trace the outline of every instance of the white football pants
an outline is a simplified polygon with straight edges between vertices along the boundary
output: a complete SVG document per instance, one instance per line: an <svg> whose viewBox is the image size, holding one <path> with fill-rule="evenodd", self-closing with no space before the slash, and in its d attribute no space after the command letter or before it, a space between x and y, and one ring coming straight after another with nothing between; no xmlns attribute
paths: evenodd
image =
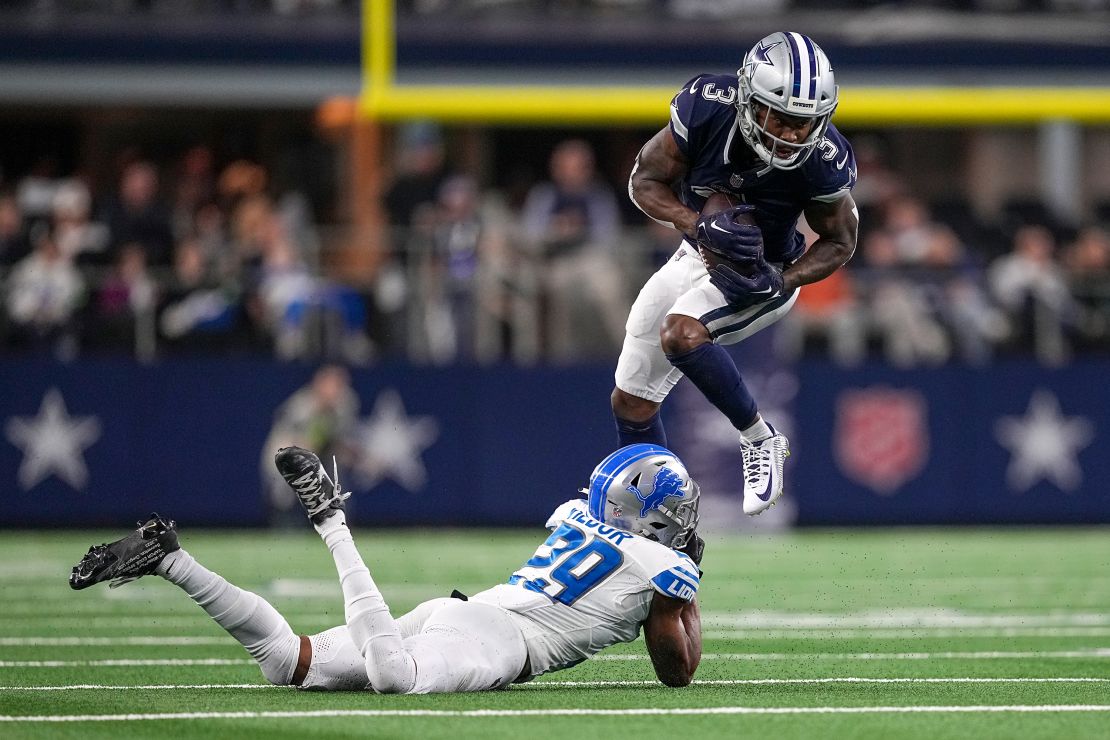
<svg viewBox="0 0 1110 740"><path fill-rule="evenodd" d="M333 555L344 596L346 625L309 638L313 648L313 659L302 688L370 688L380 693L443 693L481 691L506 687L523 673L528 657L524 636L507 611L491 604L453 599L437 599L423 604L400 620L393 619L383 598L359 554L341 513L335 514L316 527Z"/></svg>
<svg viewBox="0 0 1110 740"><path fill-rule="evenodd" d="M394 622L363 564L347 528L344 524L331 541L343 582L348 623L309 637L312 660L300 688L316 690L376 690L383 693L442 693L479 691L505 687L521 675L528 657L523 635L506 610L490 604L449 598L432 599ZM261 596L237 587L200 564L182 549L168 555L155 571L187 592L212 618L248 650L269 682L286 686L292 682L300 651L300 640L280 613Z"/></svg>
<svg viewBox="0 0 1110 740"><path fill-rule="evenodd" d="M665 317L670 314L689 316L698 320L707 328L713 341L720 344L732 344L743 340L780 319L788 313L797 299L799 291L742 309L730 307L719 290L709 282L709 275L695 249L683 242L676 254L645 283L631 309L626 324L626 335L615 373L615 386L631 395L661 403L684 375L667 360L661 347L660 330Z"/></svg>
<svg viewBox="0 0 1110 740"><path fill-rule="evenodd" d="M524 669L527 653L520 631L505 611L487 604L448 598L440 598L425 602L397 620L404 650L412 656L417 674L416 682L408 693L446 693L479 691L504 687L513 682ZM300 689L334 691L373 689L368 674L367 661L353 642L347 625L341 625L309 637L312 647L312 662Z"/></svg>

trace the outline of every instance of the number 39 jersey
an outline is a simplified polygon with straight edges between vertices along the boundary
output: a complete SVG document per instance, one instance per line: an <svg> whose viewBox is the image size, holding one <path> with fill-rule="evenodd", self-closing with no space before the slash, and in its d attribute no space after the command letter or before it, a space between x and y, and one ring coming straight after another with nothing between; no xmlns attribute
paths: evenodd
<svg viewBox="0 0 1110 740"><path fill-rule="evenodd" d="M557 508L546 524L552 533L531 558L504 583L472 596L472 600L498 605L514 615L525 636L533 676L578 664L611 644L635 640L646 618L655 592L685 601L694 601L699 584L698 568L687 556L648 539L606 525L590 516L585 500L571 500Z"/></svg>

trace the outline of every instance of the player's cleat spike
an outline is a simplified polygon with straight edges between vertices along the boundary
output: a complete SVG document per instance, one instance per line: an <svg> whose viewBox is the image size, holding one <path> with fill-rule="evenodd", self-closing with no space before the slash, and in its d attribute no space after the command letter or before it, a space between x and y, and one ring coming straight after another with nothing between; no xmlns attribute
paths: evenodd
<svg viewBox="0 0 1110 740"><path fill-rule="evenodd" d="M757 442L753 442L741 437L741 449L744 461L744 484L743 511L750 516L758 515L768 508L774 505L783 492L783 470L785 459L790 455L788 439L776 431L771 427L772 436Z"/></svg>
<svg viewBox="0 0 1110 740"><path fill-rule="evenodd" d="M79 590L107 580L111 580L110 588L115 588L152 573L166 555L180 549L175 521L163 519L155 512L147 522L139 522L137 531L113 543L92 546L78 564L73 567L69 579L70 588Z"/></svg>
<svg viewBox="0 0 1110 740"><path fill-rule="evenodd" d="M333 475L329 476L317 455L311 451L298 447L292 446L279 449L275 456L275 464L279 472L296 494L312 522L318 525L334 512L343 510L343 503L351 494L342 492L339 484L337 463L333 457Z"/></svg>

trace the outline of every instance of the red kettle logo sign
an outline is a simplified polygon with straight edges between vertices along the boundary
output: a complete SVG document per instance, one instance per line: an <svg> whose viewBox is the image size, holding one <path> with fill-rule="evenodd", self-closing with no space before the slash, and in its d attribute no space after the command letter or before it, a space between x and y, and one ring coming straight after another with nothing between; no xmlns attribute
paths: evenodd
<svg viewBox="0 0 1110 740"><path fill-rule="evenodd" d="M840 469L845 476L881 494L889 495L921 472L928 458L929 446L925 400L919 392L880 387L843 391L838 398L834 439L834 455Z"/></svg>

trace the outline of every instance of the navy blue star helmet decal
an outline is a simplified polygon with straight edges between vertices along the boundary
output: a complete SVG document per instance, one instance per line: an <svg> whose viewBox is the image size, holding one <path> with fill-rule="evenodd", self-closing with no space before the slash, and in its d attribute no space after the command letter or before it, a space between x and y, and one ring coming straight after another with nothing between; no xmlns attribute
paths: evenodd
<svg viewBox="0 0 1110 740"><path fill-rule="evenodd" d="M681 490L683 482L679 474L664 466L655 475L651 492L644 496L635 483L628 485L628 490L634 494L643 504L639 515L642 519L650 511L656 509L669 497L684 497L685 493Z"/></svg>
<svg viewBox="0 0 1110 740"><path fill-rule="evenodd" d="M777 46L783 42L777 41L765 46L762 41L752 50L751 63L758 63L773 66L773 61L769 58L768 53Z"/></svg>

